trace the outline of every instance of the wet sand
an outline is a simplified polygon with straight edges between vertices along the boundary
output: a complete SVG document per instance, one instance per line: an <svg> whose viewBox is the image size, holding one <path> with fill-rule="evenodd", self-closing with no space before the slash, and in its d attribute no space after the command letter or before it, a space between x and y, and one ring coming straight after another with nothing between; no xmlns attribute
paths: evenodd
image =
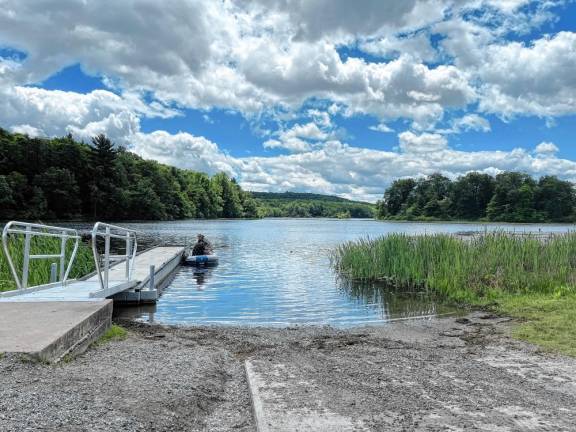
<svg viewBox="0 0 576 432"><path fill-rule="evenodd" d="M468 317L399 322L383 326L341 330L325 327L263 328L207 327L178 328L121 322L129 331L128 339L94 347L76 359L56 365L32 364L13 354L0 359L0 431L42 430L75 431L255 431L255 425L244 365L246 359L264 366L288 368L299 381L313 383L314 396L328 410L354 420L359 430L394 430L417 431L441 430L544 431L576 430L576 359L541 353L535 347L512 340L508 335L510 320L473 312ZM310 397L304 385L287 395L282 402L290 409L302 408Z"/></svg>

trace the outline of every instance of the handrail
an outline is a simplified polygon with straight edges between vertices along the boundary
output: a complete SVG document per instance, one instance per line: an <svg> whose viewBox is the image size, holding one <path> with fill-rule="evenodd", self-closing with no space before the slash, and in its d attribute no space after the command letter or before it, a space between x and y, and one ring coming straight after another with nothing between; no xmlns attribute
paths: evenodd
<svg viewBox="0 0 576 432"><path fill-rule="evenodd" d="M101 222L96 222L92 230L92 247L96 270L102 291L108 289L109 281L109 273L111 261L118 261L125 260L126 265L125 272L126 280L131 281L137 249L137 240L136 235L137 231L114 225ZM126 243L126 251L124 255L118 254L110 255L110 241L112 238L123 239ZM100 261L100 255L97 249L97 237L104 237L104 250L103 261L104 267L103 272Z"/></svg>
<svg viewBox="0 0 576 432"><path fill-rule="evenodd" d="M2 234L2 244L5 255L15 282L18 289L28 289L29 265L31 259L46 259L59 258L59 279L62 283L66 282L75 259L79 245L80 237L76 229L58 227L40 224L14 221L10 221L4 226ZM30 255L31 241L33 236L50 237L61 238L60 254L42 254ZM8 234L24 235L24 252L22 272L22 276L20 279L8 247ZM66 267L66 244L69 239L75 239L74 249Z"/></svg>

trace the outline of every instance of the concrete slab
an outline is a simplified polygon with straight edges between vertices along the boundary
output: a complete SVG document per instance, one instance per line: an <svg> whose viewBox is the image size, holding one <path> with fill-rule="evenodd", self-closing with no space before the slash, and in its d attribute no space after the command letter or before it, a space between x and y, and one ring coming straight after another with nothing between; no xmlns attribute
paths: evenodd
<svg viewBox="0 0 576 432"><path fill-rule="evenodd" d="M295 369L285 364L254 360L247 360L245 364L246 374L253 405L255 419L258 432L345 432L368 431L361 419L354 419L329 410L324 405L320 387L310 380L303 380Z"/></svg>
<svg viewBox="0 0 576 432"><path fill-rule="evenodd" d="M50 362L56 362L68 354L81 352L87 346L107 330L111 324L113 302L109 299L104 301L82 302L73 301L69 302L12 302L0 303L0 352L11 353L21 353L35 360Z"/></svg>

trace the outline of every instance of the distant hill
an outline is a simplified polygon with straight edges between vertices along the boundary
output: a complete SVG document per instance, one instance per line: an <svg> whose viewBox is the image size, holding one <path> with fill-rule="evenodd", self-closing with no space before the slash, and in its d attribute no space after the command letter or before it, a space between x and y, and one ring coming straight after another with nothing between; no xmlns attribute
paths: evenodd
<svg viewBox="0 0 576 432"><path fill-rule="evenodd" d="M372 218L375 214L375 205L369 203L349 200L335 196L310 193L288 192L279 193L257 192L251 192L256 201L260 215L264 217L323 217L346 218Z"/></svg>

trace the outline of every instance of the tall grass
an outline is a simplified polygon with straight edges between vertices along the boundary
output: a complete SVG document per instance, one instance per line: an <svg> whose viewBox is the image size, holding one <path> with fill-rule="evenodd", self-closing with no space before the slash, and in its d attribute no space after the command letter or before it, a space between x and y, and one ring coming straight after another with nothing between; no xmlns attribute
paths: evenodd
<svg viewBox="0 0 576 432"><path fill-rule="evenodd" d="M494 232L464 240L457 237L445 234L411 236L404 234L393 234L376 239L366 239L345 243L332 252L332 264L342 276L351 280L375 281L382 280L395 285L430 290L457 300L472 300L498 293L552 293L563 289L574 290L576 286L576 232L568 233L554 236L546 240L530 235L518 236L500 232Z"/></svg>
<svg viewBox="0 0 576 432"><path fill-rule="evenodd" d="M94 271L94 263L91 250L87 244L81 242L77 254L75 261L69 276L70 279L79 277ZM48 283L50 279L50 267L52 262L57 262L58 259L30 260L28 285L31 286ZM31 240L31 254L59 254L61 242L59 238L45 237L33 237ZM23 260L24 240L22 236L14 236L9 239L9 249L19 276L21 276ZM2 248L0 248L0 291L5 291L17 288L16 287ZM67 241L66 258L70 257L73 249L73 241Z"/></svg>

